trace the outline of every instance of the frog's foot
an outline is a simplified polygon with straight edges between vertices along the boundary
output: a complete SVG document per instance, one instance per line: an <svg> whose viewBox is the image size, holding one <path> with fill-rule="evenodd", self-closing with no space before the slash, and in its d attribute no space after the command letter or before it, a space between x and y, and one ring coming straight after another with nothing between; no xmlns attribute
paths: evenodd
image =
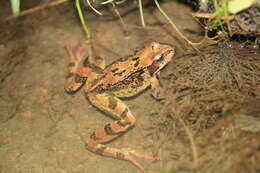
<svg viewBox="0 0 260 173"><path fill-rule="evenodd" d="M137 153L137 152L128 148L126 149L118 149L107 147L106 146L102 144L92 145L89 143L88 145L87 143L87 148L91 151L97 153L101 155L115 158L131 162L131 163L143 172L145 172L145 170L143 166L138 162L136 158L139 158L147 160L154 160L163 161L163 159L159 157L157 157L150 155Z"/></svg>
<svg viewBox="0 0 260 173"><path fill-rule="evenodd" d="M165 99L165 95L162 89L160 87L159 89L155 89L153 90L152 88L152 93L151 94L155 100L161 100Z"/></svg>
<svg viewBox="0 0 260 173"><path fill-rule="evenodd" d="M138 158L141 158L147 160L154 160L163 161L164 159L160 157L153 156L148 154L143 154L139 153L134 150L130 148L126 148L125 150L126 150L132 155Z"/></svg>
<svg viewBox="0 0 260 173"><path fill-rule="evenodd" d="M142 165L136 161L137 160L132 157L133 156L139 158L141 158L147 160L154 160L161 161L165 160L163 158L150 155L138 153L137 152L133 150L129 150L128 152L129 154L125 156L124 160L130 161L131 163L143 172L145 172L145 171Z"/></svg>
<svg viewBox="0 0 260 173"><path fill-rule="evenodd" d="M165 92L164 94L162 87L161 89L160 84L157 78L156 77L152 77L150 81L151 81L151 94L153 97L154 98L157 100L160 100L165 99Z"/></svg>

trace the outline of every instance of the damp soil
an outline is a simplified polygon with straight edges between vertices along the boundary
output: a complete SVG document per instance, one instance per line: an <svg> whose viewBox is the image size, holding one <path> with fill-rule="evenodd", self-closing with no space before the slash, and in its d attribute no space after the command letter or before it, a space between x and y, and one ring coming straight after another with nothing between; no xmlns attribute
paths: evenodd
<svg viewBox="0 0 260 173"><path fill-rule="evenodd" d="M152 98L148 90L134 98L125 101L137 120L136 126L120 137L107 145L119 148L132 148L139 152L161 156L165 161L154 161L138 160L148 172L226 172L260 172L260 53L258 49L246 49L237 44L223 41L213 46L209 46L198 53L190 48L161 16L158 10L152 5L144 7L146 28L141 27L138 9L130 3L120 6L119 10L127 28L126 33L116 16L107 8L100 9L104 16L99 16L88 9L86 14L89 27L92 33L93 43L98 54L106 59L107 65L119 58L131 55L151 41L156 41L173 45L176 49L176 54L171 63L163 69L160 75L162 85L166 94L164 100L157 101ZM68 2L33 13L24 17L7 21L3 21L10 13L7 2L0 2L4 13L1 16L0 41L0 173L39 173L43 172L86 173L92 172L109 173L134 173L140 171L128 162L105 157L89 152L85 147L85 141L94 130L102 127L113 120L92 106L86 99L81 90L74 95L68 95L64 91L65 78L67 74L68 57L63 46L84 42L84 35L73 4ZM183 4L172 1L160 4L166 12L174 21L179 28L190 40L197 42L203 38L203 31L201 27L191 16L192 10Z"/></svg>

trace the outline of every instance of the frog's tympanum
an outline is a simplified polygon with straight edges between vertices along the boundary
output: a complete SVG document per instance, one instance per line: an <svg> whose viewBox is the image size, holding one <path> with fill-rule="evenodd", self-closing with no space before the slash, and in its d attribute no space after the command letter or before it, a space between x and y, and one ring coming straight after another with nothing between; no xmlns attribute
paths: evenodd
<svg viewBox="0 0 260 173"><path fill-rule="evenodd" d="M137 152L128 148L124 149L119 149L108 147L104 144L117 138L135 124L136 120L134 116L128 107L121 99L137 95L139 93L148 87L151 86L154 98L159 98L161 95L161 91L157 77L158 72L166 65L167 65L175 53L174 48L168 45L155 42L150 42L146 47L139 51L134 55L126 58L122 58L115 61L111 64L105 67L104 59L97 57L86 57L87 52L86 49L79 44L72 48L66 47L70 58L69 63L69 73L67 77L67 82L65 89L67 93L74 93L83 87L85 95L92 104L99 109L114 117L116 121L107 124L102 128L97 130L92 133L86 143L87 149L91 151L102 155L129 161L144 172L144 169L138 161L134 158L141 158L151 160L162 160L162 158L144 154L137 153Z"/></svg>

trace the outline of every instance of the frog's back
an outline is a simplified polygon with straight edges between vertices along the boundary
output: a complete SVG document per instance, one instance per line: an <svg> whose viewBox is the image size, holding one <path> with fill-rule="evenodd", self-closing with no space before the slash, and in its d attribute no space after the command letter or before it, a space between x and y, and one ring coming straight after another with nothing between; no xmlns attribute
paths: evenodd
<svg viewBox="0 0 260 173"><path fill-rule="evenodd" d="M164 65L168 63L170 59L173 54L173 48L167 45L162 44L155 42L150 42L146 47L139 51L133 56L128 57L119 59L115 61L104 69L104 73L92 86L89 91L90 92L116 91L126 90L124 89L129 87L128 92L131 92L131 87L133 90L137 90L147 87L148 83L144 74L145 72L146 74L148 67L150 75L151 75L161 69Z"/></svg>
<svg viewBox="0 0 260 173"><path fill-rule="evenodd" d="M94 83L92 88L88 91L90 92L94 92L93 91L97 92L101 92L103 90L116 90L120 88L124 88L126 84L127 85L130 85L135 80L132 78L135 78L140 75L140 71L142 71L142 67L139 65L140 61L140 57L132 56L130 57L118 59L104 69L104 74ZM137 82L136 79L135 82Z"/></svg>

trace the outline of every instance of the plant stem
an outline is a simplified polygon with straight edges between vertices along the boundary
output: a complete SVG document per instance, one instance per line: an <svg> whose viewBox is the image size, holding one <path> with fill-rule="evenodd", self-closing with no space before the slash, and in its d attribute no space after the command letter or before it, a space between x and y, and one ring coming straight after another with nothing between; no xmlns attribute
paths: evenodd
<svg viewBox="0 0 260 173"><path fill-rule="evenodd" d="M144 17L143 14L142 1L143 0L138 0L139 10L141 21L143 27L145 27Z"/></svg>
<svg viewBox="0 0 260 173"><path fill-rule="evenodd" d="M11 4L12 12L14 15L18 14L20 11L20 0L11 0Z"/></svg>
<svg viewBox="0 0 260 173"><path fill-rule="evenodd" d="M84 18L80 5L79 0L76 0L76 4L78 15L79 15L82 26L85 33L86 39L89 40L91 39L91 35L89 29L88 29L86 21L85 22Z"/></svg>
<svg viewBox="0 0 260 173"><path fill-rule="evenodd" d="M187 43L191 45L192 48L199 52L199 50L195 47L194 47L192 42L186 38L186 36L182 34L174 23L168 16L161 8L157 0L154 0L155 3L157 7L162 14L168 21L180 36L186 41L187 41Z"/></svg>

